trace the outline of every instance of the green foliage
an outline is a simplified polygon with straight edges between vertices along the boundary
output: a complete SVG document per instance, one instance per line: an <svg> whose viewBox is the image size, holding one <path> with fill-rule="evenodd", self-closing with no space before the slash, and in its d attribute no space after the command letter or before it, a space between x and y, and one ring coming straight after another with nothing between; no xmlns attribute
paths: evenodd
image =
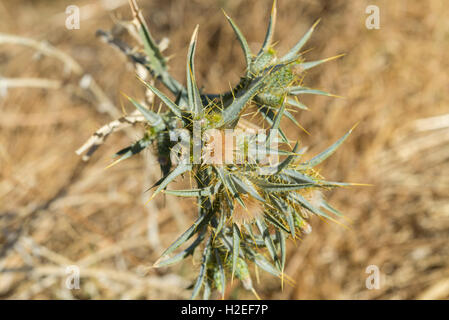
<svg viewBox="0 0 449 320"><path fill-rule="evenodd" d="M172 196L195 197L199 206L199 216L192 226L170 245L154 265L156 267L166 267L191 256L197 249L202 248L201 264L198 277L193 287L192 298L196 298L202 289L206 299L215 288L223 297L228 277L240 279L246 289L254 291L251 278L250 265L256 266L283 280L286 257L286 240L298 238L311 231L306 219L311 214L331 218L324 210L332 214L341 214L321 198L321 190L352 184L325 182L314 168L330 156L350 134L352 129L331 147L309 160L303 160L298 142L291 150L278 150L279 154L287 155L270 174L260 174L260 169L266 165L255 162L216 164L204 163L191 163L168 164L164 176L156 185L151 198L162 192ZM140 35L146 57L144 66L177 98L173 101L153 85L144 83L168 108L167 112L156 113L147 109L130 97L131 103L144 115L148 129L144 137L139 141L117 153L120 162L159 141L157 152L170 149L169 141L159 138L178 127L193 132L197 121L201 130L215 129L220 132L238 126L242 113L254 107L265 119L272 129L278 129L284 142L288 142L280 124L283 115L296 123L296 119L287 111L287 105L303 110L308 109L297 98L303 94L331 95L322 91L303 87L301 83L306 70L333 59L326 59L305 63L300 51L309 39L318 23L314 24L293 48L284 57L278 57L271 44L276 18L276 9L274 1L266 35L262 47L257 55L253 55L243 34L232 19L225 14L241 45L248 68L240 81L231 91L220 95L214 95L201 92L195 76L194 55L197 41L198 27L194 30L188 51L186 71L186 88L171 77L167 70L166 60L151 35L140 12L134 2L135 24ZM197 186L189 190L165 190L174 179L188 175L195 179ZM201 149L208 148L203 142ZM182 247L187 247L176 253Z"/></svg>

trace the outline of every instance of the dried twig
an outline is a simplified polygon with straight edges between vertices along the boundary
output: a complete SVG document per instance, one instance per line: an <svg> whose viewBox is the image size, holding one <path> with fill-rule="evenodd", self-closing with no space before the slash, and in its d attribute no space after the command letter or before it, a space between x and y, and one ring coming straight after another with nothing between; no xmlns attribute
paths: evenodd
<svg viewBox="0 0 449 320"><path fill-rule="evenodd" d="M63 62L66 68L72 72L78 75L82 75L83 69L71 56L56 48L44 41L38 41L24 37L0 33L0 44L15 44L30 47L47 56L55 58Z"/></svg>
<svg viewBox="0 0 449 320"><path fill-rule="evenodd" d="M81 88L90 92L93 94L97 101L97 108L100 113L108 113L111 117L116 118L120 116L118 109L107 96L92 77L84 71L80 64L69 55L51 45L44 41L38 41L28 38L0 33L0 44L15 44L30 47L47 56L55 58L63 62L66 69L72 72L76 75L81 76L81 80L79 84Z"/></svg>
<svg viewBox="0 0 449 320"><path fill-rule="evenodd" d="M420 119L415 121L415 126L418 131L427 131L439 129L448 128L449 126L449 114L444 114L446 115L442 115L428 118Z"/></svg>
<svg viewBox="0 0 449 320"><path fill-rule="evenodd" d="M24 88L36 88L55 89L59 89L62 83L58 80L47 79L41 78L0 78L0 90L4 89L21 87Z"/></svg>
<svg viewBox="0 0 449 320"><path fill-rule="evenodd" d="M88 161L92 155L105 141L110 134L114 132L119 131L134 125L138 123L144 122L144 117L136 112L129 116L125 116L113 121L102 127L93 134L86 143L75 152L80 155L86 152L82 159L85 161Z"/></svg>

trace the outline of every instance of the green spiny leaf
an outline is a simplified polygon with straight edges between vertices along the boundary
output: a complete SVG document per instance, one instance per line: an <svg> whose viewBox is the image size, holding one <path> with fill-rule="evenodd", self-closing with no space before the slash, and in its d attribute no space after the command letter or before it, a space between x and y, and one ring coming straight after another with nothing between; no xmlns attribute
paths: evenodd
<svg viewBox="0 0 449 320"><path fill-rule="evenodd" d="M317 20L313 25L307 32L291 50L284 56L280 59L281 64L283 62L290 61L297 58L298 54L298 53L305 44L310 38L315 28L319 22L321 20Z"/></svg>
<svg viewBox="0 0 449 320"><path fill-rule="evenodd" d="M304 62L300 64L303 70L307 70L324 63L330 61L334 60L343 56L345 55L343 54L332 57L315 61L308 62Z"/></svg>
<svg viewBox="0 0 449 320"><path fill-rule="evenodd" d="M190 164L181 163L165 177L164 176L163 180L157 183L158 187L154 192L151 198L152 199L153 198L160 192L172 181L177 177L186 172L192 170L192 165Z"/></svg>
<svg viewBox="0 0 449 320"><path fill-rule="evenodd" d="M161 261L161 259L160 259L154 263L153 267L166 267L170 265L174 264L184 259L188 256L192 254L196 248L204 239L205 232L207 229L203 227L197 238L189 247L181 252L170 258Z"/></svg>
<svg viewBox="0 0 449 320"><path fill-rule="evenodd" d="M254 183L261 188L266 192L282 192L293 191L310 187L313 187L317 185L314 183L305 183L295 184L279 183L275 183L263 180L255 179L253 179Z"/></svg>
<svg viewBox="0 0 449 320"><path fill-rule="evenodd" d="M287 98L287 104L288 104L297 108L304 110L309 110L308 107L301 103L295 99L291 98Z"/></svg>
<svg viewBox="0 0 449 320"><path fill-rule="evenodd" d="M327 149L321 153L314 157L308 161L300 165L301 168L304 168L313 167L319 164L325 160L336 151L336 150L345 140L352 132L354 128L353 126L346 134Z"/></svg>
<svg viewBox="0 0 449 320"><path fill-rule="evenodd" d="M189 105L193 113L193 117L196 121L202 117L203 108L199 91L196 83L195 76L194 61L194 57L196 46L198 30L199 25L197 25L192 36L191 41L189 47L187 59L187 89Z"/></svg>
<svg viewBox="0 0 449 320"><path fill-rule="evenodd" d="M285 99L283 99L283 101L275 116L273 120L273 124L272 125L266 142L267 146L270 144L272 137L278 131L280 124L281 119L285 112Z"/></svg>
<svg viewBox="0 0 449 320"><path fill-rule="evenodd" d="M290 232L293 238L297 237L296 236L295 226L293 217L292 213L292 209L289 207L287 211L285 211L287 223L289 224Z"/></svg>
<svg viewBox="0 0 449 320"><path fill-rule="evenodd" d="M150 145L152 141L148 137L144 137L136 142L132 145L117 152L113 157L121 156L120 157L120 158L116 160L110 165L107 167L110 167L120 162L129 158L134 155L139 153Z"/></svg>
<svg viewBox="0 0 449 320"><path fill-rule="evenodd" d="M269 273L277 277L281 277L281 272L275 267L264 257L260 254L254 254L254 256L250 258L255 262L257 266Z"/></svg>
<svg viewBox="0 0 449 320"><path fill-rule="evenodd" d="M316 181L322 185L322 186L329 187L347 187L359 185L360 184L345 182L336 182L320 180L318 180Z"/></svg>
<svg viewBox="0 0 449 320"><path fill-rule="evenodd" d="M252 57L252 54L247 42L247 41L240 30L231 18L223 11L226 17L234 31L239 41L245 56L247 67L247 73L248 75L250 69Z"/></svg>
<svg viewBox="0 0 449 320"><path fill-rule="evenodd" d="M245 204L241 198L238 190L231 179L229 174L225 172L225 170L221 167L214 167L214 168L218 174L218 176L221 181L225 187L231 194L232 197L236 199L243 208L247 208Z"/></svg>
<svg viewBox="0 0 449 320"><path fill-rule="evenodd" d="M282 273L285 269L286 255L286 237L283 231L279 230L276 231L280 246L281 262L281 269Z"/></svg>
<svg viewBox="0 0 449 320"><path fill-rule="evenodd" d="M295 202L299 204L308 210L318 215L331 219L332 218L318 208L314 206L301 195L297 193L291 193L287 196Z"/></svg>
<svg viewBox="0 0 449 320"><path fill-rule="evenodd" d="M213 186L201 189L180 190L165 190L164 193L171 195L182 197L201 197L210 196L214 194L215 194L214 186Z"/></svg>
<svg viewBox="0 0 449 320"><path fill-rule="evenodd" d="M164 125L162 117L156 113L147 109L135 100L133 98L126 96L129 101L139 110L148 122L150 126L155 127L157 127L161 125Z"/></svg>
<svg viewBox="0 0 449 320"><path fill-rule="evenodd" d="M235 273L235 271L237 266L237 262L239 254L240 248L240 231L237 225L234 223L232 227L233 233L233 241L232 260L232 277Z"/></svg>
<svg viewBox="0 0 449 320"><path fill-rule="evenodd" d="M299 123L293 115L287 110L285 110L284 113L284 115L298 127L302 128Z"/></svg>
<svg viewBox="0 0 449 320"><path fill-rule="evenodd" d="M281 162L277 167L276 173L279 173L291 163L300 155L292 154L294 155L290 155ZM292 152L295 153L297 153L299 146L298 142L296 142Z"/></svg>
<svg viewBox="0 0 449 320"><path fill-rule="evenodd" d="M264 107L259 108L259 110L264 119L268 122L268 124L272 126L273 124L273 120L275 116L272 112L272 110L264 106ZM281 128L279 128L278 131L281 136L282 140L286 143L288 143L288 139L285 134Z"/></svg>
<svg viewBox="0 0 449 320"><path fill-rule="evenodd" d="M325 201L322 202L322 207L323 207L329 211L337 215L338 216L343 216L343 214L339 211L333 207L328 203Z"/></svg>
<svg viewBox="0 0 449 320"><path fill-rule="evenodd" d="M186 230L182 235L165 250L161 256L160 260L171 253L188 240L196 233L200 230L201 230L202 226L208 223L214 214L214 211L210 210L208 213L201 216L195 221L193 225Z"/></svg>
<svg viewBox="0 0 449 320"><path fill-rule="evenodd" d="M292 215L291 208L284 200L271 196L271 198L276 207L283 213L285 214L285 217L289 226L290 232L293 238L295 238L296 232L295 234L295 229L294 220Z"/></svg>
<svg viewBox="0 0 449 320"><path fill-rule="evenodd" d="M222 230L224 226L226 218L226 214L222 211L224 210L220 210L220 218L219 218L217 226L215 230L215 236L217 236ZM230 213L232 217L232 209L230 209L231 212Z"/></svg>
<svg viewBox="0 0 449 320"><path fill-rule="evenodd" d="M267 226L263 220L259 218L260 219L256 219L256 224L263 238L271 257L278 267L280 267L280 263L276 251L274 244Z"/></svg>
<svg viewBox="0 0 449 320"><path fill-rule="evenodd" d="M261 202L265 202L265 199L262 198L252 184L252 183L245 178L244 177L240 178L238 176L234 175L230 175L231 178L237 186L241 188L242 190Z"/></svg>
<svg viewBox="0 0 449 320"><path fill-rule="evenodd" d="M259 55L266 51L270 45L272 41L272 39L274 32L276 20L276 0L274 0L272 6L271 13L267 30L263 44L258 55Z"/></svg>
<svg viewBox="0 0 449 320"><path fill-rule="evenodd" d="M162 74L163 70L164 70L166 65L165 60L156 43L153 39L149 30L142 16L139 11L137 18L136 16L137 20L139 34L143 43L146 55L149 59L149 62L152 68L158 75Z"/></svg>
<svg viewBox="0 0 449 320"><path fill-rule="evenodd" d="M134 23L136 27L141 40L144 46L144 50L146 54L147 62L146 66L172 93L176 94L183 91L183 87L167 72L166 65L166 61L159 48L159 47L153 39L142 14L135 1L132 1L131 4L132 10L134 14Z"/></svg>
<svg viewBox="0 0 449 320"><path fill-rule="evenodd" d="M222 118L220 122L217 126L218 128L223 127L235 121L238 117L241 112L250 99L254 96L264 83L264 77L261 77L254 79L251 85L245 93L239 97L234 100L231 105L226 108L222 113Z"/></svg>
<svg viewBox="0 0 449 320"><path fill-rule="evenodd" d="M295 86L297 87L293 87L289 88L289 93L293 95L310 94L328 96L334 96L334 95L321 90L314 89L303 87Z"/></svg>
<svg viewBox="0 0 449 320"><path fill-rule="evenodd" d="M288 233L290 232L289 229L288 230L282 222L281 222L275 217L268 212L265 212L265 217L267 221L271 223L271 224L277 228L281 229L286 232Z"/></svg>
<svg viewBox="0 0 449 320"><path fill-rule="evenodd" d="M293 169L283 169L282 173L286 175L287 175L293 179L298 183L315 183L315 181L310 177L300 172Z"/></svg>
<svg viewBox="0 0 449 320"><path fill-rule="evenodd" d="M204 283L205 277L206 276L207 264L210 256L211 244L211 237L210 236L207 242L203 253L202 262L200 269L200 271L193 289L192 293L191 300L194 300L200 291Z"/></svg>
<svg viewBox="0 0 449 320"><path fill-rule="evenodd" d="M142 80L145 85L148 88L161 99L161 100L173 113L175 115L179 118L182 118L182 112L180 108L164 94L160 91L148 83Z"/></svg>

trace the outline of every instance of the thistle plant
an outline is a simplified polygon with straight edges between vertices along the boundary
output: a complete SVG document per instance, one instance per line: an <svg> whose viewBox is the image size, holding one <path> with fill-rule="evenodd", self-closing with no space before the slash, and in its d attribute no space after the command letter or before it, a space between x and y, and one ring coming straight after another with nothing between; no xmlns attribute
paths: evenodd
<svg viewBox="0 0 449 320"><path fill-rule="evenodd" d="M143 122L145 130L141 139L116 154L116 164L150 147L157 154L163 176L152 188L151 199L162 193L182 197L196 197L198 212L195 222L169 246L155 263L153 267L167 267L192 255L197 251L201 252L201 266L192 290L192 300L202 292L206 300L214 289L224 295L226 284L238 277L245 288L254 292L251 268L261 269L285 281L292 281L284 273L287 239L298 239L312 230L307 220L311 214L333 220L341 213L325 201L322 192L337 187L353 185L348 183L326 181L315 168L331 155L349 135L352 129L327 149L308 160L303 159L305 149L300 147L299 141L292 146L280 124L284 116L299 125L290 110L308 110L299 97L306 94L333 96L323 91L304 87L302 80L307 70L338 57L306 62L301 51L317 26L318 20L286 55L279 56L272 44L276 15L276 5L274 1L265 38L258 54L253 53L241 31L230 17L225 14L242 48L246 62L246 70L239 83L228 92L221 94L209 94L202 91L196 80L194 55L197 43L198 26L193 33L187 55L185 87L168 72L167 60L154 40L135 1L129 0L134 16L130 31L137 36L144 50L131 50L129 46L114 39L112 35L102 32L108 41L123 51L134 63L144 67L153 76L153 81L142 80L143 85L167 106L166 111L155 112L131 97L126 98L139 111L119 122ZM194 182L192 189L180 190L168 189L173 180L183 178ZM255 134L249 129L262 128L256 123L242 117L248 113L259 116L269 129L265 135L258 129ZM172 99L154 86L158 81L173 95ZM100 143L91 143L90 155ZM111 132L103 132L95 137L106 136ZM230 136L232 143L227 143Z"/></svg>

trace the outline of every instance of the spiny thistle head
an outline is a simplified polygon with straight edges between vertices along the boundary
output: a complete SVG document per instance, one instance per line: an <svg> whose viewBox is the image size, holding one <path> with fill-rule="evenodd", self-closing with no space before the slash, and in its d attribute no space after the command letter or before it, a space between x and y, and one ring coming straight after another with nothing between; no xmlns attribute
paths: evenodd
<svg viewBox="0 0 449 320"><path fill-rule="evenodd" d="M115 164L153 145L159 160L163 176L155 185L151 199L162 192L175 196L196 198L198 206L198 217L191 227L170 245L153 266L166 267L184 259L202 248L201 263L198 277L193 287L192 298L196 298L202 289L207 299L214 288L223 294L230 277L240 279L246 289L254 291L249 265L254 265L282 279L288 279L284 274L287 238L296 239L312 231L307 219L312 214L331 219L331 214L341 214L323 199L322 191L352 184L326 181L314 168L330 156L348 136L352 129L326 150L309 160L303 160L303 152L298 141L292 148L280 124L283 116L297 123L287 108L308 109L297 98L305 94L332 95L322 91L301 86L305 71L336 57L306 63L301 51L317 25L318 20L288 53L280 57L271 45L276 17L276 8L274 3L263 45L257 54L252 53L244 36L232 19L225 14L241 45L246 61L246 71L232 91L221 94L208 94L201 91L196 81L194 56L197 42L198 26L194 30L188 51L186 69L186 87L169 75L165 58L150 33L135 0L131 0L135 29L139 34L145 53L131 57L135 63L143 66L172 93L175 99L171 99L147 81L141 79L145 86L168 107L166 112L155 112L133 99L129 99L142 115L147 129L142 139L117 153ZM167 190L168 185L178 177L190 175L197 186L186 190ZM269 126L268 134L258 125L242 118L242 114L254 109Z"/></svg>

